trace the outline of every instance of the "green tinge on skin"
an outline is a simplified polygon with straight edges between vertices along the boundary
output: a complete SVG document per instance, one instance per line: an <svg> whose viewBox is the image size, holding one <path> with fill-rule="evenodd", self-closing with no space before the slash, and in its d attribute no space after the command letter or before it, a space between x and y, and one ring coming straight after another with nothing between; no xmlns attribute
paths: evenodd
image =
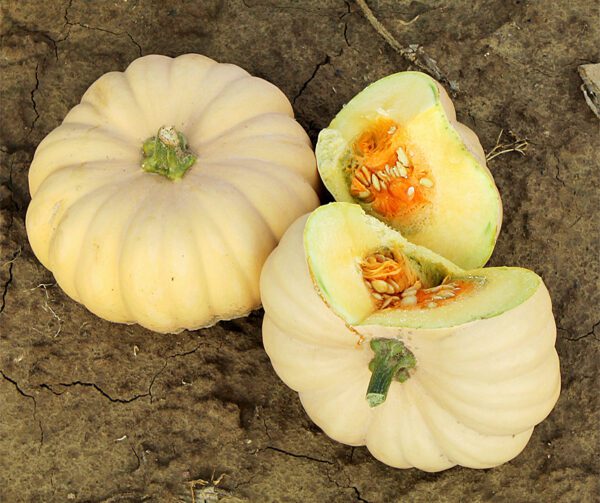
<svg viewBox="0 0 600 503"><path fill-rule="evenodd" d="M176 180L182 178L186 171L196 162L197 156L190 151L185 136L179 132L172 126L162 126L158 131L156 136L148 138L143 144L142 148L143 152L143 159L141 165L142 169L147 172L163 175L171 180Z"/></svg>
<svg viewBox="0 0 600 503"><path fill-rule="evenodd" d="M370 407L375 407L385 402L392 381L395 380L402 383L410 377L409 370L415 368L416 364L416 360L412 352L406 348L400 340L384 338L379 338L370 340L370 346L374 353L374 357L369 364L369 368L372 373L367 390L366 397L368 403Z"/></svg>

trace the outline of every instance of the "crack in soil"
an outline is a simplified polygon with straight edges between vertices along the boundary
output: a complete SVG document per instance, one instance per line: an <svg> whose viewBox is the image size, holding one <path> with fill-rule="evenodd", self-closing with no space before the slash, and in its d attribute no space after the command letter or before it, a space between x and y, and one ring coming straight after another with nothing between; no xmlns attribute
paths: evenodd
<svg viewBox="0 0 600 503"><path fill-rule="evenodd" d="M31 35L36 36L49 46L51 46L57 60L58 60L58 53L57 42L48 32L40 30L31 29L25 25L21 24L16 20L7 16L7 19L11 26L11 28L3 36L18 35L16 36Z"/></svg>
<svg viewBox="0 0 600 503"><path fill-rule="evenodd" d="M342 485L336 480L331 476L330 472L326 472L326 476L329 481L336 485L339 489L348 490L353 490L357 502L372 503L367 500L363 498L359 490L356 486L352 485ZM350 479L342 466L336 473L344 473L344 474L348 480L348 483L350 483Z"/></svg>
<svg viewBox="0 0 600 503"><path fill-rule="evenodd" d="M44 432L41 421L37 416L37 401L34 395L31 395L23 391L17 381L11 378L5 374L3 370L0 369L0 375L7 381L13 385L19 394L33 401L33 419L37 424L40 432L40 436L38 448L38 454L41 449L44 442Z"/></svg>
<svg viewBox="0 0 600 503"><path fill-rule="evenodd" d="M343 37L345 42L348 47L352 47L351 46L347 37L348 22L344 20L344 18L351 14L351 8L350 3L346 0L344 0L345 5L347 10L338 18L343 21Z"/></svg>
<svg viewBox="0 0 600 503"><path fill-rule="evenodd" d="M131 444L130 447L135 456L137 460L137 465L132 472L132 473L140 469L141 465L141 460L135 449Z"/></svg>
<svg viewBox="0 0 600 503"><path fill-rule="evenodd" d="M294 106L297 100L303 93L312 80L315 78L320 68L330 63L330 56L326 55L323 61L317 63L317 64L313 71L312 75L303 83L300 89L297 93L292 99L292 103Z"/></svg>
<svg viewBox="0 0 600 503"><path fill-rule="evenodd" d="M590 336L594 336L597 328L600 326L600 321L598 321L592 326L591 330L586 333L579 336L571 337L564 337L564 339L571 341L579 341L584 339ZM569 331L561 327L557 326L558 329L563 331L567 333L567 334L571 333Z"/></svg>
<svg viewBox="0 0 600 503"><path fill-rule="evenodd" d="M354 490L356 496L358 501L367 503L371 503L369 501L363 498L362 498L361 494L359 490L356 486L352 486L348 488L350 488Z"/></svg>
<svg viewBox="0 0 600 503"><path fill-rule="evenodd" d="M56 396L60 396L65 393L65 390L59 391L54 388L57 386L64 388L79 387L84 387L91 388L113 403L127 404L135 401L139 399L149 397L151 404L154 400L152 389L157 379L164 371L168 367L168 359L182 357L195 353L203 344L199 344L194 348L188 351L180 353L176 353L168 356L164 361L162 366L152 377L149 384L147 392L135 395L128 398L114 397L102 389L98 384L91 382L87 382L78 380L67 383L61 382L54 384L44 383L37 385L41 388L49 391Z"/></svg>
<svg viewBox="0 0 600 503"><path fill-rule="evenodd" d="M13 254L10 260L5 263L4 265L8 264L8 277L7 281L3 285L0 308L0 314L3 313L6 305L6 297L10 286L14 278L13 273L13 269L14 263L20 254L22 249L19 247ZM12 217L11 222L8 227L7 234L10 230L12 226Z"/></svg>
<svg viewBox="0 0 600 503"><path fill-rule="evenodd" d="M168 358L175 358L182 357L195 353L201 346L202 348L202 344L198 344L196 347L191 350L180 353L175 353L171 355L168 356Z"/></svg>
<svg viewBox="0 0 600 503"><path fill-rule="evenodd" d="M93 383L79 381L75 381L70 383L58 383L55 385L44 383L40 384L39 387L47 390L57 396L61 396L65 391L60 392L55 390L52 386L59 386L67 388L80 386L92 388L113 403L124 403L122 404L130 403L141 398L149 396L149 392L133 396L130 398L115 398L110 395L101 388L97 384Z"/></svg>
<svg viewBox="0 0 600 503"><path fill-rule="evenodd" d="M40 117L40 115L37 108L37 104L35 98L35 93L38 91L40 83L38 72L39 70L39 61L35 68L35 81L36 81L34 89L31 91L30 96L33 109L35 116L30 127L29 135L33 132L36 124Z"/></svg>
<svg viewBox="0 0 600 503"><path fill-rule="evenodd" d="M143 56L143 50L141 46L128 31L116 32L100 27L91 26L85 23L73 22L69 19L69 11L73 4L73 0L69 0L65 8L63 17L65 21L63 28L66 28L66 35L61 39L54 43L57 44L66 41L69 37L71 33L71 28L74 26L80 27L86 29L108 33L117 36L127 36L132 43L136 46L139 57ZM57 55L58 51L56 51Z"/></svg>
<svg viewBox="0 0 600 503"><path fill-rule="evenodd" d="M1 265L1 268L8 264L8 278L2 287L2 291L0 309L0 314L4 311L6 304L6 298L10 285L13 280L13 269L14 263L23 249L19 246L19 248L13 252L12 256L8 261ZM9 237L13 226L15 217L14 216L15 212L19 210L19 206L14 199L13 174L13 168L14 164L11 159L9 170L9 174L7 186L10 193L10 199L11 203L9 209L10 219L6 231L5 236Z"/></svg>
<svg viewBox="0 0 600 503"><path fill-rule="evenodd" d="M275 447L271 446L268 446L261 450L270 450L281 453L288 456L296 458L303 459L325 464L334 465L335 463L331 461L317 458L308 455L293 453L280 448Z"/></svg>
<svg viewBox="0 0 600 503"><path fill-rule="evenodd" d="M153 376L151 380L149 385L147 394L145 394L145 396L149 396L150 400L150 403L153 403L154 399L153 395L152 394L152 388L155 382L159 375L163 373L166 368L168 364L168 360L166 359L165 359L163 367Z"/></svg>

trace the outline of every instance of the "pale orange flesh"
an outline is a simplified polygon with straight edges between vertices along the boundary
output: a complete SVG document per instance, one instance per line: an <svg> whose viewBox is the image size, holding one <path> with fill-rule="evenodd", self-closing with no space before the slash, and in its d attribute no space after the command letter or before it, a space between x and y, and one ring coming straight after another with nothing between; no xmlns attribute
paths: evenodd
<svg viewBox="0 0 600 503"><path fill-rule="evenodd" d="M369 204L373 210L384 217L393 219L414 212L430 203L431 193L434 188L435 183L420 154L415 149L401 127L389 118L379 117L356 140L353 146L353 158L350 168L350 191L353 197L364 203ZM398 148L405 154L399 157Z"/></svg>
<svg viewBox="0 0 600 503"><path fill-rule="evenodd" d="M388 309L413 309L434 308L452 302L460 295L472 290L475 285L471 282L463 280L447 281L447 277L440 285L427 286L423 285L416 274L411 268L408 259L401 253L395 250L382 249L365 257L360 264L364 280L379 310Z"/></svg>

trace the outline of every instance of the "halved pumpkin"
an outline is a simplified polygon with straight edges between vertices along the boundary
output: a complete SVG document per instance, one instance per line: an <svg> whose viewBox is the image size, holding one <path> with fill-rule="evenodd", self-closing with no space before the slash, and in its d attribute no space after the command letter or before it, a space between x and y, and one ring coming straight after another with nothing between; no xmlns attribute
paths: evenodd
<svg viewBox="0 0 600 503"><path fill-rule="evenodd" d="M276 372L288 386L299 392L303 407L314 422L333 439L351 445L366 445L376 458L393 467L439 471L458 464L474 468L490 468L514 458L526 446L534 427L550 413L560 392L560 366L554 345L556 333L550 297L542 280L535 273L519 268L494 268L465 271L427 249L415 245L352 203L331 203L298 220L291 226L265 264L261 276L261 296L264 308L263 343Z"/></svg>
<svg viewBox="0 0 600 503"><path fill-rule="evenodd" d="M484 152L475 133L457 121L452 103L442 86L425 74L417 72L402 72L384 78L372 84L352 99L320 134L316 149L318 168L325 185L337 201L357 202L369 213L401 231L406 238L430 249L465 268L479 267L485 264L493 250L502 223L502 206L499 194L486 164Z"/></svg>

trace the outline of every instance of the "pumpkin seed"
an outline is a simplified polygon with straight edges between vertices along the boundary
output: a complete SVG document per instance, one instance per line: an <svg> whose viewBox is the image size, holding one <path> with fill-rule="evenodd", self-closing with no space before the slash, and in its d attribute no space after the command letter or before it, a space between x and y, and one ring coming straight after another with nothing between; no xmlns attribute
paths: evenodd
<svg viewBox="0 0 600 503"><path fill-rule="evenodd" d="M382 280L380 280L376 279L371 282L373 289L379 293L386 293L388 290L388 283Z"/></svg>
<svg viewBox="0 0 600 503"><path fill-rule="evenodd" d="M401 305L406 306L412 305L416 305L417 304L417 300L416 296L408 296L401 299Z"/></svg>
<svg viewBox="0 0 600 503"><path fill-rule="evenodd" d="M385 299L380 309L384 309L390 305L394 300L397 300L397 298L390 296Z"/></svg>
<svg viewBox="0 0 600 503"><path fill-rule="evenodd" d="M373 186L375 189L375 190L379 191L381 190L381 186L378 178L374 173L371 177L371 181Z"/></svg>
<svg viewBox="0 0 600 503"><path fill-rule="evenodd" d="M362 172L363 171L357 171L355 174L356 178L366 187L370 186L370 182L369 181L364 175Z"/></svg>
<svg viewBox="0 0 600 503"><path fill-rule="evenodd" d="M398 159L398 160L402 166L408 167L409 165L409 161L407 156L406 153L402 147L398 147L397 151L396 152Z"/></svg>

